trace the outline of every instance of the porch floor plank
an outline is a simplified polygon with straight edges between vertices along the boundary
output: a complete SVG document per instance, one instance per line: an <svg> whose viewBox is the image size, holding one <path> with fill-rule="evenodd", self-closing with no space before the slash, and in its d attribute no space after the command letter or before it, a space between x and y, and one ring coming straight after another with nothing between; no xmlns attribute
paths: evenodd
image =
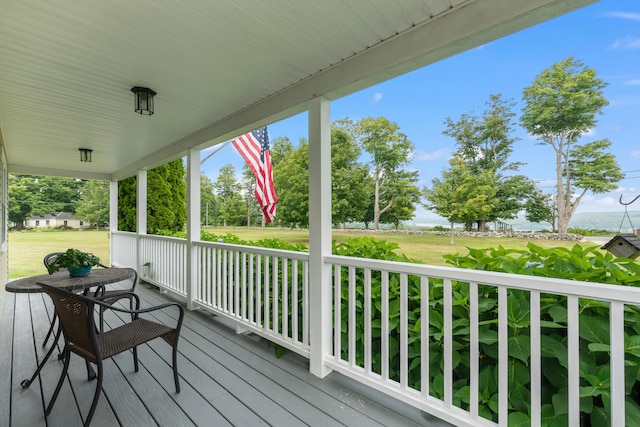
<svg viewBox="0 0 640 427"><path fill-rule="evenodd" d="M91 426L261 426L339 426L444 426L448 424L378 392L359 385L335 372L323 379L310 375L306 358L290 353L278 360L266 341L253 335L237 335L225 321L206 313L186 311L179 345L178 368L180 375L181 393L175 393L171 364L171 348L160 339L139 347L140 372L134 372L132 352L126 352L104 362L103 391ZM52 412L45 421L44 404L50 400L63 366L55 351L39 376L28 389L21 389L20 382L31 375L46 351L41 345L49 325L52 306L46 294L7 294L4 299L5 305L0 315L0 427L80 425L86 415L95 391L95 381L87 382L84 360L72 354L68 376ZM141 306L146 308L172 299L140 284L135 291L142 299ZM171 325L175 323L176 310L164 310L153 314L154 319ZM106 311L105 316L107 327L112 328L127 320L121 313Z"/></svg>

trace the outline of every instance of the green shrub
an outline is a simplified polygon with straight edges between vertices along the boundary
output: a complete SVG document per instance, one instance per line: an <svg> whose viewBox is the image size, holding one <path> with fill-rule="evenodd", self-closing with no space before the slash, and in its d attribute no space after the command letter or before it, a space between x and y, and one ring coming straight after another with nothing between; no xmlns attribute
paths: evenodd
<svg viewBox="0 0 640 427"><path fill-rule="evenodd" d="M613 234L611 231L602 229L588 229L575 227L571 227L566 231L570 234L575 234L583 236L605 236Z"/></svg>
<svg viewBox="0 0 640 427"><path fill-rule="evenodd" d="M611 254L599 251L597 247L583 248L576 244L572 249L562 248L545 249L530 243L527 251L500 248L470 249L467 255L446 255L447 262L458 267L631 286L640 286L640 265L627 258L614 258ZM583 425L604 426L611 424L609 406L610 385L609 334L609 305L600 301L579 299L579 311L581 416ZM566 425L568 361L567 344L567 303L565 297L549 294L541 294L542 402L543 426ZM530 382L529 365L530 361L529 338L529 292L509 289L508 294L509 354L509 403L510 417L527 422L530 418L528 386ZM640 347L640 307L626 305L625 310L625 362L627 425L640 425ZM492 385L497 378L495 373L484 375L486 369L497 365L497 344L491 340L497 338L496 317L497 287L480 286L482 297L480 315L481 357L486 368L481 368L481 390L486 390L485 380ZM495 409L490 406L492 417L495 421ZM454 293L454 301L459 299ZM482 337L490 337L488 342Z"/></svg>

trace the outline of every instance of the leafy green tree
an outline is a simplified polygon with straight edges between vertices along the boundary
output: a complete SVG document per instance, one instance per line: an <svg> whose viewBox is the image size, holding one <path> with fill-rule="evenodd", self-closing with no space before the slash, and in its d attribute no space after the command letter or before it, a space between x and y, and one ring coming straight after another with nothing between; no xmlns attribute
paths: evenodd
<svg viewBox="0 0 640 427"><path fill-rule="evenodd" d="M137 176L132 176L119 181L118 184L118 230L124 231L135 232L137 228L136 218L137 206Z"/></svg>
<svg viewBox="0 0 640 427"><path fill-rule="evenodd" d="M378 229L381 215L393 206L395 194L390 194L389 199L383 202L380 196L387 188L393 185L393 176L412 160L414 146L405 134L401 133L398 125L383 117L375 118L362 118L354 127L356 135L365 152L370 155L370 175L373 179L374 187L373 221L374 229Z"/></svg>
<svg viewBox="0 0 640 427"><path fill-rule="evenodd" d="M43 216L49 214L55 215L60 212L69 212L74 214L85 184L84 180L72 178L24 175L17 175L9 174L8 196L9 200L9 220L16 222L16 228L20 229L24 227L24 221L31 216Z"/></svg>
<svg viewBox="0 0 640 427"><path fill-rule="evenodd" d="M459 120L454 121L450 118L445 119L446 130L442 133L453 138L458 148L455 154L463 160L473 174L487 173L491 174L496 182L498 202L491 213L472 221L478 223L478 229L484 231L486 221L515 218L518 212L522 210L527 200L535 192L535 185L531 180L522 175L512 175L523 164L509 161L516 139L511 136L514 130L515 125L513 121L515 114L512 109L515 104L512 100L504 100L500 94L492 94L486 105L486 109L480 117L472 114L462 114ZM490 189L491 194L495 189Z"/></svg>
<svg viewBox="0 0 640 427"><path fill-rule="evenodd" d="M298 147L291 146L287 148L285 155L281 157L276 157L277 161L273 163L274 184L278 193L277 216L277 222L282 225L292 227L300 226L307 227L309 222L309 174L308 143L305 138L301 138Z"/></svg>
<svg viewBox="0 0 640 427"><path fill-rule="evenodd" d="M618 182L622 177L613 158L601 159L604 152L596 146L587 149L588 153L574 150L580 137L595 126L597 122L596 117L608 103L603 94L606 83L596 76L596 72L579 61L570 57L552 65L537 76L532 84L523 90L523 98L525 105L520 119L523 127L531 134L541 139L538 144L551 146L555 153L556 185L556 204L559 233L566 234L569 222L582 197L574 198L573 186L588 191L600 192ZM599 185L592 187L593 181L586 177L593 176L593 171L589 171L588 164L579 160L588 156L592 161L609 168L603 175Z"/></svg>
<svg viewBox="0 0 640 427"><path fill-rule="evenodd" d="M395 175L391 187L391 191L394 195L394 202L391 206L380 218L381 222L386 223L393 224L395 229L398 230L401 221L411 220L413 218L417 205L421 202L422 194L420 190L416 184L419 178L419 171L398 171Z"/></svg>
<svg viewBox="0 0 640 427"><path fill-rule="evenodd" d="M576 146L570 151L570 161L569 166L572 170L568 173L572 178L573 188L580 190L580 193L576 194L572 207L571 215L573 214L580 201L586 192L590 191L595 194L603 193L614 190L618 187L616 183L623 179L625 175L621 172L620 168L615 159L615 156L608 151L612 143L607 139L590 142Z"/></svg>
<svg viewBox="0 0 640 427"><path fill-rule="evenodd" d="M431 209L439 215L448 219L450 223L465 223L469 229L473 222L490 218L492 213L498 204L496 179L491 171L483 171L475 173L460 156L455 156L449 161L450 168L443 171L442 178L436 178L432 180L432 187L425 190L425 197L427 201L426 208Z"/></svg>
<svg viewBox="0 0 640 427"><path fill-rule="evenodd" d="M109 199L109 192L110 182L102 180L90 180L85 184L75 216L84 221L94 225L98 228L103 224L109 221L110 204Z"/></svg>
<svg viewBox="0 0 640 427"><path fill-rule="evenodd" d="M147 228L149 233L155 234L163 230L174 232L184 230L184 226L186 222L186 194L185 169L182 159L178 159L150 170L147 176L148 186L147 192L148 196L147 210L148 210Z"/></svg>
<svg viewBox="0 0 640 427"><path fill-rule="evenodd" d="M332 195L332 220L335 225L340 224L344 228L345 222L362 219L362 212L366 209L372 183L367 166L359 162L361 150L357 144L349 126L344 126L342 121L335 121L331 130L331 155Z"/></svg>
<svg viewBox="0 0 640 427"><path fill-rule="evenodd" d="M446 130L442 133L455 139L458 148L456 153L461 156L473 171L485 171L494 170L496 174L511 170L518 170L521 163L508 162L513 149L513 145L518 139L511 137L515 127L513 120L515 113L511 110L515 104L512 100L504 100L501 94L492 94L486 104L486 108L481 117L466 113L461 115L460 119L454 122L450 117L445 119Z"/></svg>
<svg viewBox="0 0 640 427"><path fill-rule="evenodd" d="M24 222L30 215L34 205L37 201L38 192L35 190L34 177L25 175L17 175L9 174L8 199L8 214L9 220L16 223L16 227L19 231L24 228Z"/></svg>
<svg viewBox="0 0 640 427"><path fill-rule="evenodd" d="M215 196L213 184L209 177L201 173L200 178L200 200L201 224L208 225L213 223L213 218L215 218L217 210L216 196Z"/></svg>
<svg viewBox="0 0 640 427"><path fill-rule="evenodd" d="M526 213L525 218L529 221L536 223L545 222L549 223L552 227L553 232L557 231L556 226L555 204L551 194L545 194L537 188L533 195L529 198L525 204L525 209Z"/></svg>
<svg viewBox="0 0 640 427"><path fill-rule="evenodd" d="M213 185L218 201L218 220L222 222L223 226L235 225L239 225L245 217L245 207L240 193L241 187L237 180L234 165L228 164L221 167L217 178Z"/></svg>
<svg viewBox="0 0 640 427"><path fill-rule="evenodd" d="M243 167L242 177L240 183L241 191L246 207L246 224L249 228L253 222L255 225L259 220L264 228L266 225L266 220L255 196L256 183L256 179L250 167L246 163Z"/></svg>
<svg viewBox="0 0 640 427"><path fill-rule="evenodd" d="M147 171L147 233L154 234L164 230L173 232L184 230L186 219L186 184L184 180L185 170L182 158ZM118 182L118 229L125 231L136 231L136 186L137 178L133 176Z"/></svg>

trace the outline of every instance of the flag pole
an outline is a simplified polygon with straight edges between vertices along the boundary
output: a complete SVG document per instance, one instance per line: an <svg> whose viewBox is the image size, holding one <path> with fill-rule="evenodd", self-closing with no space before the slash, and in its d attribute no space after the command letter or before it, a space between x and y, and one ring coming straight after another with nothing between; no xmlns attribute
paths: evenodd
<svg viewBox="0 0 640 427"><path fill-rule="evenodd" d="M217 147L203 159L200 161L200 165L201 165L207 160L214 155L231 142L231 140L228 140L213 147Z"/></svg>

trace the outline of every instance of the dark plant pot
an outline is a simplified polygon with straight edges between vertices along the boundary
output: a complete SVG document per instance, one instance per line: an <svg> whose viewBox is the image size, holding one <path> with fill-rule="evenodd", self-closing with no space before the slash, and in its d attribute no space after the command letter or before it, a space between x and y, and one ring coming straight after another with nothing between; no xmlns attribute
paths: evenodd
<svg viewBox="0 0 640 427"><path fill-rule="evenodd" d="M83 267L73 268L75 269L68 268L71 277L85 277L89 275L91 271L92 267L93 266L89 266L87 267Z"/></svg>

